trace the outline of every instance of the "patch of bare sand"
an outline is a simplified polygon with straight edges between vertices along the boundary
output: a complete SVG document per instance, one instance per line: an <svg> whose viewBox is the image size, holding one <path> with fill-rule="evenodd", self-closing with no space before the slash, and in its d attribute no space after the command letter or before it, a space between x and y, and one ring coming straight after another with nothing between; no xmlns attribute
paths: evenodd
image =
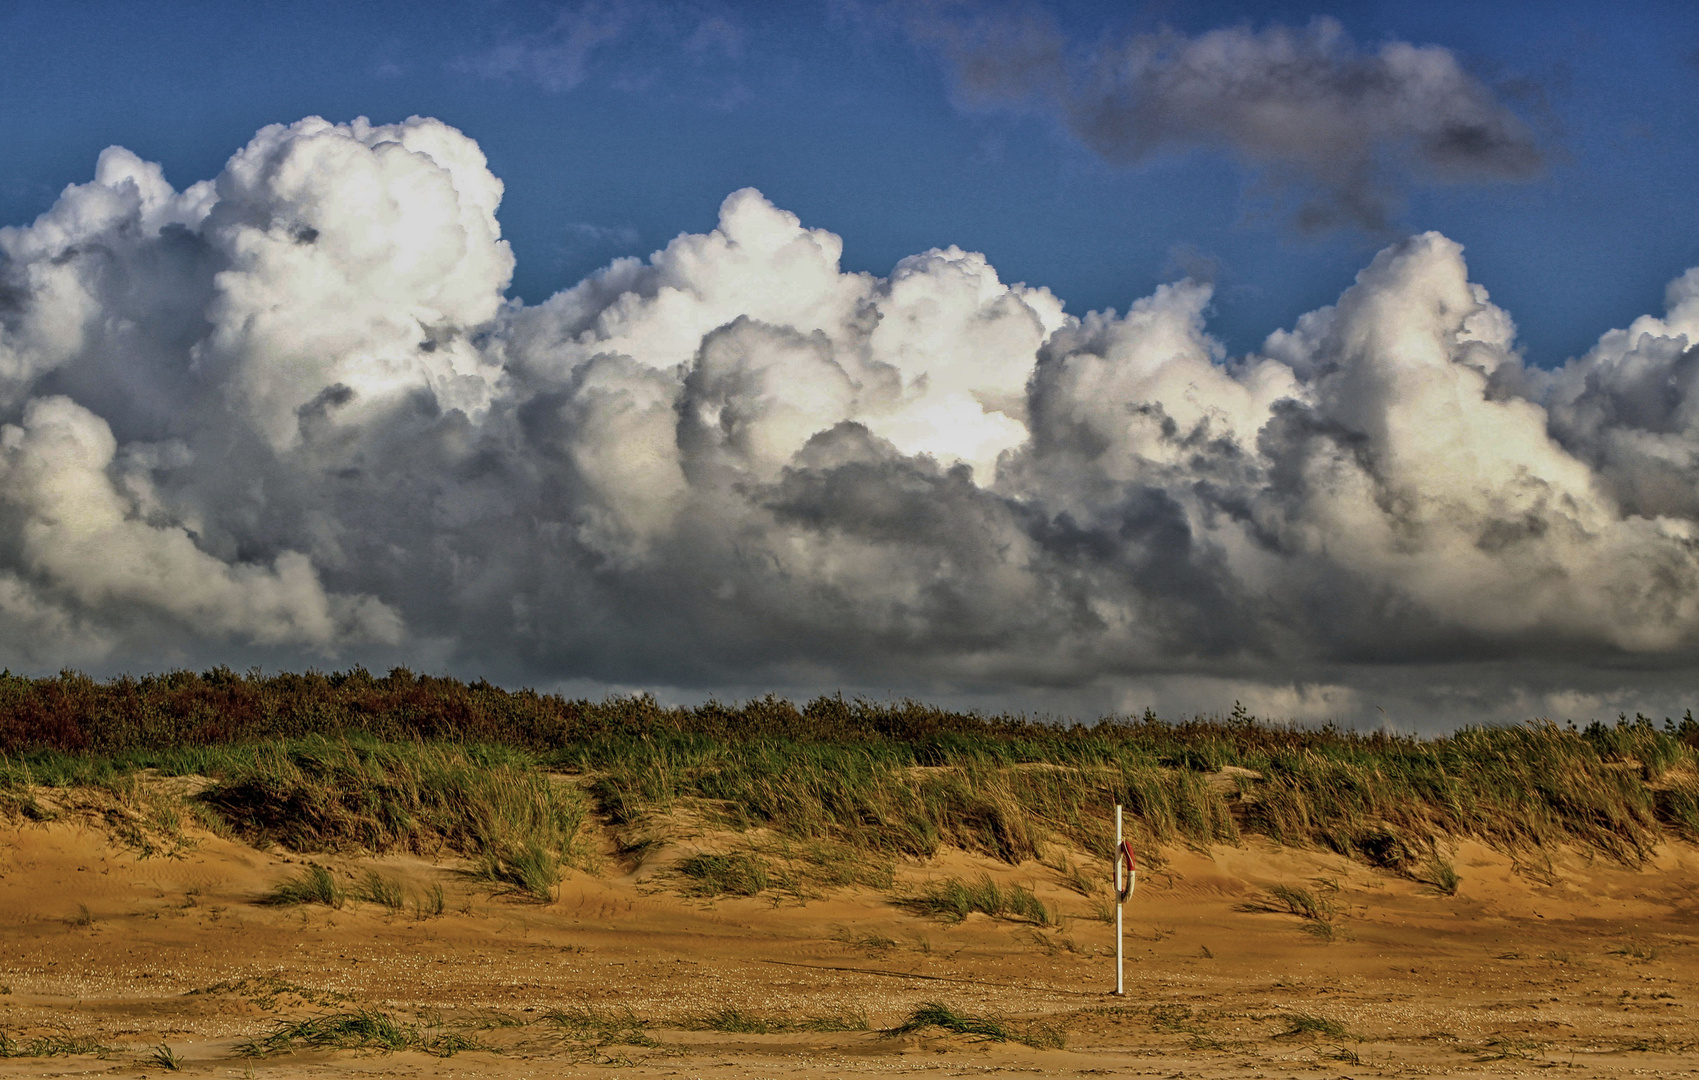
<svg viewBox="0 0 1699 1080"><path fill-rule="evenodd" d="M0 1076L509 1077L643 1076L730 1077L1004 1074L1226 1077L1498 1076L1554 1069L1576 1075L1699 1075L1699 850L1671 845L1640 870L1572 852L1509 856L1466 842L1451 854L1462 879L1456 895L1324 854L1263 844L1168 853L1161 869L1144 873L1128 912L1127 997L1111 998L1111 928L1094 914L1106 900L1069 890L1059 872L1033 862L1013 868L957 852L901 869L897 893L915 893L929 880L989 873L1003 883L1029 885L1064 919L1052 929L976 916L953 926L909 912L883 893L849 888L819 899L686 899L660 857L632 874L571 875L547 906L495 895L452 865L408 857L328 861L351 887L370 868L398 882L411 905L441 886L447 906L440 918L353 900L342 908L265 906L260 899L306 860L195 832L189 850L142 859L98 825L64 821L0 825L0 1025L15 1056L0 1059ZM391 1016L435 1052L274 1046L265 1057L241 1053L288 1022L365 1011ZM1001 1018L1035 1047L932 1029L884 1036L925 1001L944 1001L959 1013ZM1291 915L1273 887L1305 890L1322 919ZM870 1030L830 1030L864 1015Z"/></svg>

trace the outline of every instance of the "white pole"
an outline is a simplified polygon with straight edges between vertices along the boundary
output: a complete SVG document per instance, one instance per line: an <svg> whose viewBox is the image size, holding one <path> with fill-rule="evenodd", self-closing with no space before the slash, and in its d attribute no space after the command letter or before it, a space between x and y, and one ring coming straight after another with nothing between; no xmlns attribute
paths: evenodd
<svg viewBox="0 0 1699 1080"><path fill-rule="evenodd" d="M1115 866L1114 881L1116 892L1115 930L1116 934L1116 966L1115 995L1124 997L1123 952L1123 904L1121 898L1123 891L1121 845L1123 837L1122 826L1123 807L1117 803L1115 810L1115 829L1116 849L1113 857Z"/></svg>

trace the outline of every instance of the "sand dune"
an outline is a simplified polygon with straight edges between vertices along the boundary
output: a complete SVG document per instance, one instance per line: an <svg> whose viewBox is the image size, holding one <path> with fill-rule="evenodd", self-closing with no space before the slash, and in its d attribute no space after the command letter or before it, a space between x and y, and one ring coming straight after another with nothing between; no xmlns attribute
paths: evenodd
<svg viewBox="0 0 1699 1080"><path fill-rule="evenodd" d="M448 858L318 858L351 887L371 868L402 886L402 910L352 899L340 908L259 902L308 859L188 829L185 849L143 855L93 812L74 812L44 823L15 819L0 827L0 1025L9 1041L0 1076L167 1075L166 1055L182 1075L280 1077L804 1076L1026 1074L1220 1077L1503 1075L1557 1068L1566 1076L1699 1074L1699 849L1670 844L1639 869L1575 851L1506 854L1464 842L1452 854L1462 880L1455 895L1325 854L1249 840L1241 847L1165 851L1128 906L1127 997L1112 998L1111 928L1055 869L1032 861L1016 868L956 852L899 867L897 889L710 899L685 896L671 862L715 837L680 840L635 869L610 859L599 874L572 871L546 906L492 893ZM953 925L892 903L936 880L982 874L1031 887L1063 919L1054 928L975 915ZM361 1013L394 1019L414 1048L327 1048L276 1036L291 1022ZM931 1028L886 1034L929 1001L1004 1023L1007 1041ZM1270 889L1301 888L1321 918L1296 916ZM435 885L444 891L443 915L411 910ZM1095 876L1105 865L1072 853Z"/></svg>

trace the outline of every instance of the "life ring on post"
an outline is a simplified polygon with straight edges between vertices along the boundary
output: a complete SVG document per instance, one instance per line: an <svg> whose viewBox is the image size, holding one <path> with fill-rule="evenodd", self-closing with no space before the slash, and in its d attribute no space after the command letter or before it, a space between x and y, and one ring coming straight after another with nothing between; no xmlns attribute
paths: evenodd
<svg viewBox="0 0 1699 1080"><path fill-rule="evenodd" d="M1130 841L1122 840L1118 845L1116 857L1117 902L1125 902L1133 893L1136 875L1136 855Z"/></svg>

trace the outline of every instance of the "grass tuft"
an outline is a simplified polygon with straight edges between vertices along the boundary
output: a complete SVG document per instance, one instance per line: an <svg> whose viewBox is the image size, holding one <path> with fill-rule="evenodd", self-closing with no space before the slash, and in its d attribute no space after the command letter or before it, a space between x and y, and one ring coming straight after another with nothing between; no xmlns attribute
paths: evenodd
<svg viewBox="0 0 1699 1080"><path fill-rule="evenodd" d="M1609 950L1611 954L1639 960L1656 961L1661 955L1661 951L1657 946L1645 941L1633 940Z"/></svg>
<svg viewBox="0 0 1699 1080"><path fill-rule="evenodd" d="M380 1011L361 1008L352 1011L326 1014L291 1022L281 1022L267 1035L239 1045L236 1050L243 1056L260 1057L292 1051L298 1047L325 1049L372 1049L390 1052L412 1049L446 1058L464 1050L483 1048L481 1044L459 1033L433 1031L400 1021Z"/></svg>
<svg viewBox="0 0 1699 1080"><path fill-rule="evenodd" d="M987 874L982 874L977 880L967 881L953 877L931 884L920 895L901 900L902 905L916 912L959 922L976 911L998 918L1027 921L1039 926L1053 926L1056 920L1044 903L1029 889L1020 885L1001 887Z"/></svg>
<svg viewBox="0 0 1699 1080"><path fill-rule="evenodd" d="M440 884L434 884L421 895L415 898L412 905L414 918L418 920L439 917L444 913L446 906L444 891Z"/></svg>
<svg viewBox="0 0 1699 1080"><path fill-rule="evenodd" d="M543 1019L557 1027L568 1041L584 1046L597 1048L614 1045L653 1047L660 1045L647 1032L628 1007L615 1011L601 1011L589 1006L564 1009L552 1009L543 1014Z"/></svg>
<svg viewBox="0 0 1699 1080"><path fill-rule="evenodd" d="M1277 884L1269 888L1270 896L1290 913L1306 919L1324 921L1330 920L1335 913L1331 903L1324 900L1319 900L1308 890L1300 887Z"/></svg>
<svg viewBox="0 0 1699 1080"><path fill-rule="evenodd" d="M1267 899L1251 901L1240 906L1239 910L1255 912L1270 912L1294 915L1304 920L1301 930L1323 941L1330 942L1335 939L1337 931L1333 923L1338 911L1331 901L1318 897L1307 888L1283 884L1275 884L1269 888Z"/></svg>
<svg viewBox="0 0 1699 1080"><path fill-rule="evenodd" d="M354 895L356 899L381 905L393 913L398 912L403 909L405 903L401 886L397 880L383 877L376 870L368 869Z"/></svg>
<svg viewBox="0 0 1699 1080"><path fill-rule="evenodd" d="M538 903L551 903L556 897L563 861L557 854L535 842L529 842L520 850L503 853L500 849L483 853L477 863L476 875L504 887L502 891Z"/></svg>
<svg viewBox="0 0 1699 1080"><path fill-rule="evenodd" d="M1056 872L1062 884L1083 896L1090 898L1095 897L1106 888L1105 881L1095 875L1088 876L1082 867L1070 861L1066 854L1060 854L1053 861L1049 859L1043 860L1044 865Z"/></svg>
<svg viewBox="0 0 1699 1080"><path fill-rule="evenodd" d="M684 1025L691 1030L711 1030L729 1033L752 1034L770 1034L804 1032L844 1032L869 1030L865 1011L857 1010L849 1013L808 1016L799 1019L750 1013L732 1006L728 1006L716 1012L689 1018Z"/></svg>
<svg viewBox="0 0 1699 1080"><path fill-rule="evenodd" d="M277 885L263 902L273 905L323 904L335 908L341 908L346 898L344 892L328 869L315 863L307 866L295 877Z"/></svg>
<svg viewBox="0 0 1699 1080"><path fill-rule="evenodd" d="M1418 879L1433 888L1439 893L1446 896L1455 896L1462 881L1452 862L1435 852L1425 865Z"/></svg>
<svg viewBox="0 0 1699 1080"><path fill-rule="evenodd" d="M1320 1016L1303 1013L1295 1013L1287 1018L1287 1028L1276 1037L1289 1038L1316 1036L1341 1040L1350 1037L1347 1031L1339 1022Z"/></svg>
<svg viewBox="0 0 1699 1080"><path fill-rule="evenodd" d="M148 1063L169 1071L175 1072L181 1069L183 1062L168 1045L162 1043L151 1051L147 1059Z"/></svg>
<svg viewBox="0 0 1699 1080"><path fill-rule="evenodd" d="M754 855L747 853L700 853L681 860L677 866L680 873L691 880L687 890L695 895L708 896L728 895L739 896L754 896L768 888L770 880L767 862Z"/></svg>
<svg viewBox="0 0 1699 1080"><path fill-rule="evenodd" d="M1038 1048L1062 1048L1066 1038L1060 1029L1038 1024L1019 1026L996 1018L959 1013L946 1004L934 1001L924 1003L912 1011L903 1023L883 1031L886 1036L899 1036L935 1027L951 1032L999 1042L1014 1041Z"/></svg>
<svg viewBox="0 0 1699 1080"><path fill-rule="evenodd" d="M94 1039L65 1036L50 1036L38 1037L22 1044L16 1042L4 1032L0 1032L0 1058L45 1057L92 1054L105 1056L111 1052L111 1048Z"/></svg>

